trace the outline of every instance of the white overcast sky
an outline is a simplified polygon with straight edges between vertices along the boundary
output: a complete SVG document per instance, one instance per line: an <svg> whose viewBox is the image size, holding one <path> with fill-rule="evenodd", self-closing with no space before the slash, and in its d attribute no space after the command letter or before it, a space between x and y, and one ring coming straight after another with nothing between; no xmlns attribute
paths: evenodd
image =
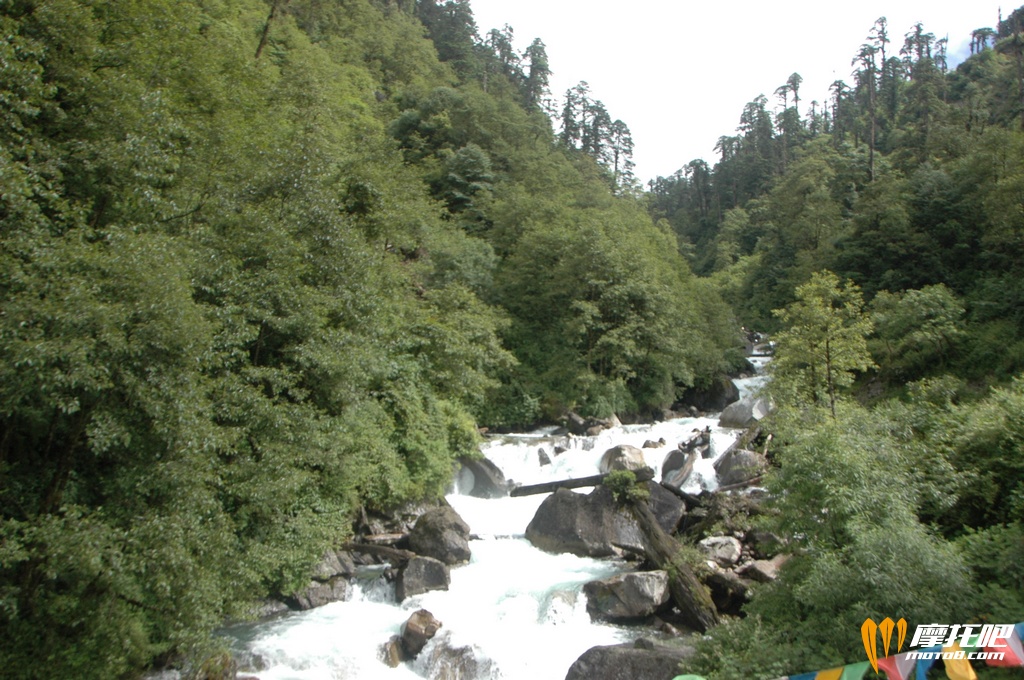
<svg viewBox="0 0 1024 680"><path fill-rule="evenodd" d="M795 71L802 76L801 110L813 100L827 101L829 84L838 78L853 83L851 62L878 17L887 17L892 49L898 53L905 35L918 20L939 39L948 36L950 67L967 56L971 30L997 25L1000 5L996 0L813 0L740 1L644 0L470 0L480 35L509 23L521 52L536 36L544 40L552 69L551 90L558 97L582 79L590 84L592 95L604 103L613 119L620 118L632 129L637 177L644 182L660 175L666 177L696 157L715 162L714 145L720 136L734 134L744 105L762 93L774 109L778 101L773 92ZM1005 18L1017 7L1013 2L1001 7Z"/></svg>

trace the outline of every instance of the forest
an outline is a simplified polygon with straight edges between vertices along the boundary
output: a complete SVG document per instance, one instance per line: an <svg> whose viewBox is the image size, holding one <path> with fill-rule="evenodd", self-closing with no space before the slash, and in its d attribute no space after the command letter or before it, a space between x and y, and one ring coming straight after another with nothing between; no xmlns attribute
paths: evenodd
<svg viewBox="0 0 1024 680"><path fill-rule="evenodd" d="M776 676L860 659L859 640L847 634L867 616L900 612L914 621L1015 622L1024 619L1024 237L1024 8L973 34L971 57L951 70L944 45L923 27L869 26L852 83L834 82L830 102L804 102L796 72L774 93L749 102L713 165L698 159L642 188L632 173L630 132L583 83L554 97L543 40L519 52L511 27L481 32L467 0L6 0L0 3L0 662L12 677L133 678L148 668L207 654L211 633L226 620L247 617L256 597L298 589L325 548L349 536L357 513L444 494L457 456L478 454L481 427L499 430L557 421L568 412L645 420L744 366L742 325L776 337L771 487L778 505L766 520L796 555L778 582L760 589L742 617L715 628L700 652L701 671L714 680Z"/></svg>

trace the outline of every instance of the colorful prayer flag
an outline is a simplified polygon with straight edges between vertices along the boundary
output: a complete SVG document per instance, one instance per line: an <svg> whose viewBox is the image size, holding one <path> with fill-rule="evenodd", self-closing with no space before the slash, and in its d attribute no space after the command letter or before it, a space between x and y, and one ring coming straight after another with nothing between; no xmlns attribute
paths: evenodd
<svg viewBox="0 0 1024 680"><path fill-rule="evenodd" d="M895 655L878 659L878 665L880 669L885 671L889 680L906 680L913 674L916 664L915 659L908 658L908 653Z"/></svg>
<svg viewBox="0 0 1024 680"><path fill-rule="evenodd" d="M977 680L977 676L970 662L966 657L962 658L944 658L946 673L950 680ZM958 643L954 642L953 644L947 647L943 648L943 653L955 653L962 650Z"/></svg>

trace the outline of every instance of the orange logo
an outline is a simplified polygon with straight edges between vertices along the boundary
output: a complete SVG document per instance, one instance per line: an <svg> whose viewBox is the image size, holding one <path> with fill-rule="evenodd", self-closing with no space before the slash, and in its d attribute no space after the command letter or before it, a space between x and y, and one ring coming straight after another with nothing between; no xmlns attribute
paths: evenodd
<svg viewBox="0 0 1024 680"><path fill-rule="evenodd" d="M894 628L898 630L897 654L901 651L906 637L907 625L903 618L894 623L892 619L887 617L881 623L877 624L870 618L866 619L861 629L863 642L868 659L876 674L878 673L877 632L882 632L884 651L883 658L888 656Z"/></svg>

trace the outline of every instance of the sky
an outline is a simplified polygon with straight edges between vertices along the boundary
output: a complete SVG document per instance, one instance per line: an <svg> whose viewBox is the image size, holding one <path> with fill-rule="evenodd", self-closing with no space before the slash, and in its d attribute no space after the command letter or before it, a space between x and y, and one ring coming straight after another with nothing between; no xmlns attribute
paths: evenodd
<svg viewBox="0 0 1024 680"><path fill-rule="evenodd" d="M780 105L773 92L795 71L804 78L800 91L802 113L812 100L828 101L828 86L838 78L853 83L851 62L879 17L887 17L891 46L898 53L905 35L918 20L938 38L949 37L948 60L951 68L968 56L971 30L996 26L1001 5L995 0L842 0L833 3L820 0L732 1L708 0L470 0L480 35L508 24L514 29L515 44L522 52L535 37L545 42L552 72L551 91L557 98L581 80L589 82L592 96L603 102L613 119L622 119L632 131L637 177L644 183L657 176L668 176L693 159L702 158L713 164L718 155L712 150L720 136L734 134L744 105L763 93L775 111ZM1004 18L1017 7L1012 3L1003 7Z"/></svg>

